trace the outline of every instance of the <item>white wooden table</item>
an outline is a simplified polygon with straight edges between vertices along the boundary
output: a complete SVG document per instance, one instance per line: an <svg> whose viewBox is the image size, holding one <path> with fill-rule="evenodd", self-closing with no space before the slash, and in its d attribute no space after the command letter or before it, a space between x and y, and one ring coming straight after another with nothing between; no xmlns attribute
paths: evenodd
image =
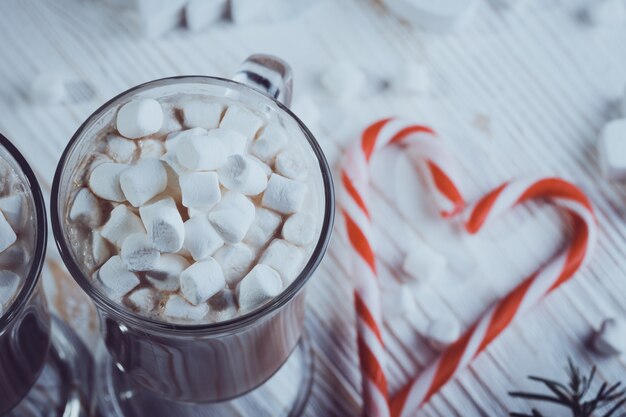
<svg viewBox="0 0 626 417"><path fill-rule="evenodd" d="M585 340L606 316L626 314L626 256L626 187L601 179L595 148L596 136L605 122L615 116L615 103L626 79L626 23L592 29L576 19L574 1L535 1L518 11L502 12L482 2L474 19L458 33L443 37L424 34L387 14L380 3L366 0L319 1L301 13L275 24L238 27L225 24L200 34L175 33L154 41L136 37L116 14L94 2L70 0L4 0L0 7L0 130L20 148L37 173L44 191L48 195L57 160L76 127L105 100L135 84L161 77L184 74L230 75L250 52L276 53L292 64L295 75L295 97L310 95L323 108L322 123L314 130L333 164L342 150L369 121L396 113L433 125L458 153L466 173L465 194L471 201L508 178L532 175L559 175L577 182L593 200L601 228L599 245L591 264L512 327L418 414L426 416L503 416L512 410L527 411L531 405L509 398L507 390L535 388L524 377L530 373L560 378L568 355L585 368L597 362L600 380L615 381L626 378L626 366L621 359L599 357L585 347ZM414 168L398 150L390 149L374 158L374 214L377 255L383 283L391 292L403 278L400 267L410 235L416 233L448 254L454 272L419 288L419 316L387 323L384 336L390 356L389 380L393 392L437 355L415 332L415 321L441 316L455 316L466 329L487 307L558 250L567 233L555 212L544 206L521 207L478 236L467 240L431 214L431 207ZM345 241L337 232L327 256L310 283L308 319L317 365L313 395L307 416L358 415L361 399L351 296L351 280L346 262ZM321 92L316 80L322 70L338 59L351 59L374 79L391 78L400 65L409 61L425 63L433 75L433 93L425 97L371 92L361 99L339 105ZM97 324L92 307L64 270L52 243L44 276L48 295L55 310L93 344ZM36 72L56 70L77 81L83 80L94 88L94 99L79 103L37 108L27 103L25 91Z"/></svg>

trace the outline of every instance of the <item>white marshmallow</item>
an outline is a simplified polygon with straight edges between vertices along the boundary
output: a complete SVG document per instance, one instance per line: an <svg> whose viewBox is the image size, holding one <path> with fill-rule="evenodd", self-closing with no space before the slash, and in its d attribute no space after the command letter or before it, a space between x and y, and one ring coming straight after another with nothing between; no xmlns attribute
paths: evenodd
<svg viewBox="0 0 626 417"><path fill-rule="evenodd" d="M46 72L36 75L35 77L31 82L29 91L28 92L28 97L33 104L39 104L48 105L62 103L67 97L67 91L64 77L60 74L55 72Z"/></svg>
<svg viewBox="0 0 626 417"><path fill-rule="evenodd" d="M170 295L170 296L165 304L162 314L165 320L171 321L173 319L187 321L201 321L206 316L209 311L208 304L204 303L194 306L182 297L178 295Z"/></svg>
<svg viewBox="0 0 626 417"><path fill-rule="evenodd" d="M131 293L128 297L128 301L130 305L139 311L146 313L151 311L154 309L157 299L157 295L153 289L147 288L141 288Z"/></svg>
<svg viewBox="0 0 626 417"><path fill-rule="evenodd" d="M141 282L134 272L129 271L125 266L120 256L115 255L102 265L98 272L98 277L104 288L103 288L107 295L113 300L118 301L125 295L135 288Z"/></svg>
<svg viewBox="0 0 626 417"><path fill-rule="evenodd" d="M262 247L271 239L275 236L277 230L281 223L282 219L279 215L267 209L257 207L256 209L255 218L244 240L248 244L257 249Z"/></svg>
<svg viewBox="0 0 626 417"><path fill-rule="evenodd" d="M172 104L168 103L162 105L163 113L163 122L158 134L169 134L167 133L182 131L183 127L179 120L177 116L176 111Z"/></svg>
<svg viewBox="0 0 626 417"><path fill-rule="evenodd" d="M153 139L143 139L140 143L140 158L143 159L148 158L152 158L159 159L164 155L165 151L163 143L159 140Z"/></svg>
<svg viewBox="0 0 626 417"><path fill-rule="evenodd" d="M361 95L367 81L364 73L350 61L342 60L328 67L328 68L321 76L320 80L322 85L330 95L339 99L347 99L354 98Z"/></svg>
<svg viewBox="0 0 626 417"><path fill-rule="evenodd" d="M399 289L390 294L385 293L382 298L382 313L386 320L397 319L395 318L404 317L411 318L417 311L417 304L414 296L410 288L406 285L401 285Z"/></svg>
<svg viewBox="0 0 626 417"><path fill-rule="evenodd" d="M0 270L0 305L7 306L8 302L13 300L17 293L19 289L21 284L21 280L20 276L13 272L8 270Z"/></svg>
<svg viewBox="0 0 626 417"><path fill-rule="evenodd" d="M185 9L185 20L188 28L193 31L199 31L206 28L223 18L228 7L228 0L212 0L208 1L204 0L190 0Z"/></svg>
<svg viewBox="0 0 626 417"><path fill-rule="evenodd" d="M116 202L124 202L126 199L120 185L120 177L123 172L128 169L128 165L116 163L105 162L95 167L92 171L89 178L89 187L95 195L103 199Z"/></svg>
<svg viewBox="0 0 626 417"><path fill-rule="evenodd" d="M428 326L424 335L428 340L432 347L437 350L441 350L453 343L459 338L461 330L459 322L455 319L451 318L436 318Z"/></svg>
<svg viewBox="0 0 626 417"><path fill-rule="evenodd" d="M88 188L84 187L79 190L76 194L69 213L69 219L73 222L80 222L92 227L95 227L100 225L102 221L102 212L97 199Z"/></svg>
<svg viewBox="0 0 626 417"><path fill-rule="evenodd" d="M301 249L281 239L277 239L271 242L271 243L261 257L260 262L273 268L280 274L285 286L289 285L296 277L300 270L303 259L303 253Z"/></svg>
<svg viewBox="0 0 626 417"><path fill-rule="evenodd" d="M286 146L288 141L286 133L283 127L277 123L270 123L264 128L262 132L256 140L254 140L250 147L250 152L261 160L267 163L271 163L276 155Z"/></svg>
<svg viewBox="0 0 626 417"><path fill-rule="evenodd" d="M255 256L251 249L247 245L240 243L233 245L225 245L216 252L213 257L221 266L225 279L229 286L235 285L247 272Z"/></svg>
<svg viewBox="0 0 626 417"><path fill-rule="evenodd" d="M177 155L175 148L174 150L169 150L159 159L166 164L169 168L175 175L175 180L178 181L178 176L182 175L191 171L179 163ZM168 179L171 178L168 172Z"/></svg>
<svg viewBox="0 0 626 417"><path fill-rule="evenodd" d="M595 334L592 341L594 349L599 353L606 356L616 356L626 352L626 321L611 318L603 321L599 330Z"/></svg>
<svg viewBox="0 0 626 417"><path fill-rule="evenodd" d="M214 253L218 249L224 245L224 241L205 216L197 216L191 218L185 222L185 237L184 246L190 253L194 260L199 261L205 259Z"/></svg>
<svg viewBox="0 0 626 417"><path fill-rule="evenodd" d="M16 234L2 213L0 213L0 252L4 251L8 248L14 243L16 242L17 238Z"/></svg>
<svg viewBox="0 0 626 417"><path fill-rule="evenodd" d="M600 162L603 174L607 179L614 180L626 180L626 119L612 120L604 126L600 136L598 145Z"/></svg>
<svg viewBox="0 0 626 417"><path fill-rule="evenodd" d="M228 152L226 148L218 138L207 136L199 136L194 135L183 137L180 142L176 147L176 153L179 163L184 167L191 170L199 171L214 170L223 165L226 161Z"/></svg>
<svg viewBox="0 0 626 417"><path fill-rule="evenodd" d="M316 225L316 217L309 213L297 213L290 216L285 222L282 229L282 237L286 240L296 245L301 246L307 245L313 241L315 237Z"/></svg>
<svg viewBox="0 0 626 417"><path fill-rule="evenodd" d="M17 267L21 267L25 264L29 262L30 254L29 256L30 250L28 254L24 247L20 242L16 242L4 251L0 253L0 266L13 268Z"/></svg>
<svg viewBox="0 0 626 417"><path fill-rule="evenodd" d="M183 256L176 254L162 254L156 264L151 271L146 272L146 277L151 284L159 291L177 291L180 287L180 274L192 264Z"/></svg>
<svg viewBox="0 0 626 417"><path fill-rule="evenodd" d="M258 164L262 169L266 177L269 177L272 173L273 171L271 167L267 164L255 156L251 155L247 155L247 157Z"/></svg>
<svg viewBox="0 0 626 417"><path fill-rule="evenodd" d="M173 132L166 137L165 144L166 151L170 151L174 150L180 143L183 138L193 136L204 136L208 135L209 131L203 128L196 127L194 128Z"/></svg>
<svg viewBox="0 0 626 417"><path fill-rule="evenodd" d="M149 239L157 250L164 252L174 253L180 250L183 245L185 228L179 211L174 200L170 197L166 197L154 203L140 208L140 213L141 219L147 231Z"/></svg>
<svg viewBox="0 0 626 417"><path fill-rule="evenodd" d="M285 177L297 180L303 180L308 176L307 164L305 159L301 152L293 148L291 148L280 152L276 157L275 164L276 172Z"/></svg>
<svg viewBox="0 0 626 417"><path fill-rule="evenodd" d="M187 0L134 0L133 2L137 11L138 27L143 35L150 38L155 38L164 34L170 31L181 24L183 17L183 10Z"/></svg>
<svg viewBox="0 0 626 417"><path fill-rule="evenodd" d="M190 100L182 104L181 108L183 116L183 121L185 126L191 128L196 128L213 129L218 127L225 105L216 101L210 102L206 102L195 100ZM210 1L205 3L211 3Z"/></svg>
<svg viewBox="0 0 626 417"><path fill-rule="evenodd" d="M241 241L245 236L251 225L254 220L255 212L255 206L248 198L241 194L231 191L225 193L221 200L208 216L211 223L227 243L236 243Z"/></svg>
<svg viewBox="0 0 626 417"><path fill-rule="evenodd" d="M112 135L108 137L107 146L107 153L115 162L122 163L129 163L133 158L137 148L135 142L131 140L115 135Z"/></svg>
<svg viewBox="0 0 626 417"><path fill-rule="evenodd" d="M201 208L206 210L211 208L221 200L221 193L218 178L218 174L214 172L190 172L180 176L179 179L180 188L182 193L182 204L186 207L190 207Z"/></svg>
<svg viewBox="0 0 626 417"><path fill-rule="evenodd" d="M131 271L147 271L152 269L156 264L161 255L153 246L145 233L136 233L128 236L123 242L120 254L123 261L127 269Z"/></svg>
<svg viewBox="0 0 626 417"><path fill-rule="evenodd" d="M225 285L225 281L221 267L215 259L210 257L205 260L194 264L181 273L180 278L180 285L182 294L191 304L196 305L203 303L223 289Z"/></svg>
<svg viewBox="0 0 626 417"><path fill-rule="evenodd" d="M281 278L277 271L266 265L260 264L254 267L241 281L238 286L238 296L240 308L245 311L249 311L263 304L281 293L283 286Z"/></svg>
<svg viewBox="0 0 626 417"><path fill-rule="evenodd" d="M436 33L445 33L459 26L473 14L477 1L475 0L442 0L438 1L424 0L386 0L385 3L389 10L401 19L417 25L421 28Z"/></svg>
<svg viewBox="0 0 626 417"><path fill-rule="evenodd" d="M447 260L445 256L428 245L422 240L414 237L411 241L411 245L405 258L402 265L403 271L409 276L419 281L425 282L444 274L447 268Z"/></svg>
<svg viewBox="0 0 626 417"><path fill-rule="evenodd" d="M253 23L259 19L263 20L266 16L268 5L267 0L263 1L255 0L231 0L230 3L231 17L234 23L239 24L248 24Z"/></svg>
<svg viewBox="0 0 626 417"><path fill-rule="evenodd" d="M394 92L403 93L425 94L429 92L430 86L430 78L428 70L424 65L409 63L400 66L399 72L395 75L391 81L391 88Z"/></svg>
<svg viewBox="0 0 626 417"><path fill-rule="evenodd" d="M92 247L91 245L93 260L95 265L98 266L102 265L103 263L111 257L111 251L106 241L102 236L100 232L95 229L92 233Z"/></svg>
<svg viewBox="0 0 626 417"><path fill-rule="evenodd" d="M586 7L583 11L582 15L588 22L594 25L607 25L624 22L626 11L624 4L621 0L594 0L586 3Z"/></svg>
<svg viewBox="0 0 626 417"><path fill-rule="evenodd" d="M267 177L262 166L252 159L242 155L233 155L227 158L227 163L218 170L220 183L226 188L232 191L247 195L257 195L263 191L267 185Z"/></svg>
<svg viewBox="0 0 626 417"><path fill-rule="evenodd" d="M187 210L189 218L197 217L199 216L208 218L208 215L210 211L210 209L198 208L191 207Z"/></svg>
<svg viewBox="0 0 626 417"><path fill-rule="evenodd" d="M247 145L248 141L248 138L242 134L236 131L229 129L221 128L210 130L210 132L207 135L208 137L217 139L223 144L227 151L228 156L236 154L245 154Z"/></svg>
<svg viewBox="0 0 626 417"><path fill-rule="evenodd" d="M227 287L211 298L208 302L210 312L216 316L217 321L223 321L231 319L236 316L238 308L236 298L233 291L228 288Z"/></svg>
<svg viewBox="0 0 626 417"><path fill-rule="evenodd" d="M111 211L109 219L102 228L101 235L119 248L121 248L124 241L130 234L146 232L141 219L127 207L123 205L119 205Z"/></svg>
<svg viewBox="0 0 626 417"><path fill-rule="evenodd" d="M221 128L234 130L242 134L248 138L254 138L257 132L263 125L263 120L256 114L247 108L237 105L230 105L226 111L220 125Z"/></svg>
<svg viewBox="0 0 626 417"><path fill-rule="evenodd" d="M121 107L118 112L116 122L118 132L124 137L132 139L136 139L150 135L159 131L163 122L163 112L160 103L153 99L139 99L128 102Z"/></svg>
<svg viewBox="0 0 626 417"><path fill-rule="evenodd" d="M157 159L151 158L138 160L138 162L120 174L120 186L127 200L135 207L139 207L143 205L151 199L166 189L168 180L167 173L162 162Z"/></svg>
<svg viewBox="0 0 626 417"><path fill-rule="evenodd" d="M286 178L277 174L272 174L269 179L268 184L262 199L263 205L280 213L287 214L298 212L300 210L307 192L307 187L304 183Z"/></svg>

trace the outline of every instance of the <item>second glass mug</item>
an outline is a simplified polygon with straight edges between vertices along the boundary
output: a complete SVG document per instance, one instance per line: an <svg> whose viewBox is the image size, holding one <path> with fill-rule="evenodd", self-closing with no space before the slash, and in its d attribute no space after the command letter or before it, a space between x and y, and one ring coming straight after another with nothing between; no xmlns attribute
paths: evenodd
<svg viewBox="0 0 626 417"><path fill-rule="evenodd" d="M204 76L180 76L152 81L133 88L110 100L88 118L72 137L59 162L53 184L51 206L52 225L57 245L65 264L77 282L96 304L105 344L117 367L121 369L137 384L169 400L198 403L207 403L231 399L251 391L267 380L285 363L301 338L304 323L305 285L319 264L327 248L334 218L334 194L330 169L321 149L309 130L287 107L291 98L291 69L280 59L265 55L253 55L244 62L233 80ZM319 238L310 258L297 278L278 296L258 309L227 321L198 325L173 324L151 319L125 309L111 300L95 286L76 260L66 233L66 212L77 168L97 136L97 132L113 120L118 108L131 98L144 97L156 98L181 93L189 93L229 99L278 118L288 131L291 140L304 140L317 161L319 179L322 185L321 200L323 216Z"/></svg>

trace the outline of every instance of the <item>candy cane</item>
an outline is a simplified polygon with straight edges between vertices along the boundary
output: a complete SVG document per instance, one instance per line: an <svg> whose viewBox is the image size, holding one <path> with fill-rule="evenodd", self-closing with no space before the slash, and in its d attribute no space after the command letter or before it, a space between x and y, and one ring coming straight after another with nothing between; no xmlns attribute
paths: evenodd
<svg viewBox="0 0 626 417"><path fill-rule="evenodd" d="M385 119L373 124L365 130L360 140L356 142L346 151L344 168L341 173L342 188L341 203L341 211L345 221L347 234L353 251L354 273L357 278L354 295L357 318L357 343L363 382L364 415L371 417L386 417L390 414L385 373L385 353L381 333L382 323L380 307L380 291L377 279L375 255L371 245L372 225L367 204L369 193L369 176L368 163L373 153L388 144L400 144L408 147L425 163L426 171L442 215L449 216L459 212L464 207L464 202L457 188L448 174L452 166L442 146L431 128L396 119Z"/></svg>
<svg viewBox="0 0 626 417"><path fill-rule="evenodd" d="M573 220L573 236L567 248L554 259L525 280L493 307L456 342L444 351L439 358L424 371L419 377L408 384L396 395L391 404L392 417L407 417L414 414L424 404L446 383L454 377L494 340L513 320L536 304L546 295L573 276L589 259L596 239L597 227L591 204L583 192L573 184L557 178L547 178L533 181L521 181L506 183L487 195L474 206L465 225L468 232L477 233L484 224L516 205L530 200L547 198L570 215Z"/></svg>

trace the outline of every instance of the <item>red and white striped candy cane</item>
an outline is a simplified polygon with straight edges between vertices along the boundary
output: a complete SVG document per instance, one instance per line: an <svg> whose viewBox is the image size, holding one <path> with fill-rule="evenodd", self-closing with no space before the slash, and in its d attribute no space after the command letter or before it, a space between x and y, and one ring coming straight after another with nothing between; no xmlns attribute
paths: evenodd
<svg viewBox="0 0 626 417"><path fill-rule="evenodd" d="M397 144L408 147L416 153L425 164L426 170L442 215L448 216L459 212L464 206L464 201L449 175L451 164L440 142L431 128L396 119L385 119L371 125L363 132L362 137L349 148L345 155L345 164L341 174L342 191L341 196L341 212L345 221L347 235L353 250L355 285L355 305L357 316L357 342L363 381L363 396L364 404L363 415L370 417L386 417L390 416L385 368L385 353L381 334L382 322L380 307L380 291L377 279L375 255L371 244L372 225L367 203L369 194L369 160L375 151L389 144Z"/></svg>
<svg viewBox="0 0 626 417"><path fill-rule="evenodd" d="M573 221L573 233L571 241L565 250L554 259L525 280L494 306L456 342L444 351L438 359L398 393L391 403L392 417L407 417L413 415L424 404L445 384L454 377L494 340L513 320L536 304L546 295L573 276L589 259L596 239L597 227L591 204L583 192L571 183L558 178L546 178L544 179L506 183L481 199L470 211L469 217L465 225L468 232L477 233L484 224L518 204L535 199L548 199L569 214Z"/></svg>

